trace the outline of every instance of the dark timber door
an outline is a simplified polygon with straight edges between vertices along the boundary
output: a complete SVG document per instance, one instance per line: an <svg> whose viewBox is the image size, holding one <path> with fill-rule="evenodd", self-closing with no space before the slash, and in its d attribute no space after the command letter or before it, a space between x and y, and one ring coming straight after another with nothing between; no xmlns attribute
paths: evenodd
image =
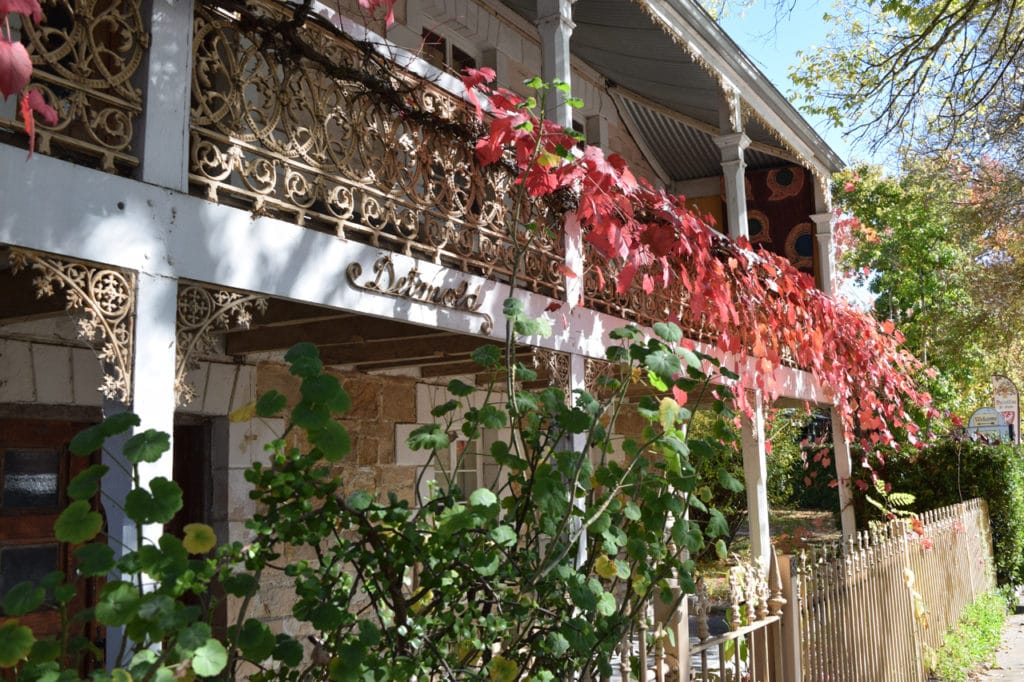
<svg viewBox="0 0 1024 682"><path fill-rule="evenodd" d="M37 582L48 573L60 571L73 578L72 552L74 548L57 541L53 531L54 524L67 502L65 492L69 480L90 464L89 458L71 456L67 447L72 437L90 424L61 421L2 418L0 422L0 598L15 585L26 580ZM18 618L22 623L32 628L38 636L59 634L60 614L50 602L37 611ZM88 581L80 581L77 599L71 605L71 615L92 603L95 585ZM0 619L5 615L0 604Z"/></svg>

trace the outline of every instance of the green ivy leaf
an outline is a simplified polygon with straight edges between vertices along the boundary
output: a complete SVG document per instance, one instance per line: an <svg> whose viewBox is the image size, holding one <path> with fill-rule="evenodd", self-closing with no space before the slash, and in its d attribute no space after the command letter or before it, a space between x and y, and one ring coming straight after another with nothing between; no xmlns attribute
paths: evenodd
<svg viewBox="0 0 1024 682"><path fill-rule="evenodd" d="M69 483L67 489L67 493L68 497L74 500L86 500L91 498L98 492L100 481L110 468L104 465L97 464L89 467L73 478Z"/></svg>
<svg viewBox="0 0 1024 682"><path fill-rule="evenodd" d="M320 603L313 607L309 615L309 621L313 627L319 630L328 632L337 630L345 622L346 616L346 612L334 604L328 603Z"/></svg>
<svg viewBox="0 0 1024 682"><path fill-rule="evenodd" d="M470 505L474 507L490 507L498 503L498 499L494 492L486 488L481 488L476 490L470 495L469 500Z"/></svg>
<svg viewBox="0 0 1024 682"><path fill-rule="evenodd" d="M324 405L303 400L297 404L291 413L290 417L291 423L297 427L310 431L324 428L328 422L332 421L328 408Z"/></svg>
<svg viewBox="0 0 1024 682"><path fill-rule="evenodd" d="M291 667L296 667L300 665L302 661L304 653L302 645L296 639L282 633L277 635L276 640L275 647L272 655L275 660L279 660L285 665Z"/></svg>
<svg viewBox="0 0 1024 682"><path fill-rule="evenodd" d="M152 428L131 437L124 445L124 456L130 463L137 464L143 462L151 463L159 461L162 455L170 449L170 436L166 433L157 431Z"/></svg>
<svg viewBox="0 0 1024 682"><path fill-rule="evenodd" d="M12 668L20 661L28 657L36 640L30 628L21 625L15 620L10 620L0 625L0 668Z"/></svg>
<svg viewBox="0 0 1024 682"><path fill-rule="evenodd" d="M506 412L491 404L485 404L479 411L479 422L484 428L495 429L500 429L505 427L508 422L508 417Z"/></svg>
<svg viewBox="0 0 1024 682"><path fill-rule="evenodd" d="M297 344L287 351L284 358L286 362L290 363L290 373L294 375L306 378L315 376L319 374L323 371L323 365L319 357L319 353L317 348L313 343L303 342Z"/></svg>
<svg viewBox="0 0 1024 682"><path fill-rule="evenodd" d="M671 382L674 376L678 374L682 371L680 360L675 354L663 349L659 349L648 353L644 360L645 367L659 377L665 382Z"/></svg>
<svg viewBox="0 0 1024 682"><path fill-rule="evenodd" d="M500 525L490 531L489 536L497 545L504 547L512 547L517 543L518 538L513 528L507 525Z"/></svg>
<svg viewBox="0 0 1024 682"><path fill-rule="evenodd" d="M733 476L724 468L720 468L718 471L718 479L721 486L730 491L739 493L744 492L745 488L743 483Z"/></svg>
<svg viewBox="0 0 1024 682"><path fill-rule="evenodd" d="M115 566L114 550L106 543L91 543L78 548L74 553L77 571L85 577L101 577L107 575Z"/></svg>
<svg viewBox="0 0 1024 682"><path fill-rule="evenodd" d="M156 477L150 483L151 492L144 489L133 489L126 495L124 509L129 518L138 523L168 523L183 506L182 491L177 484L162 477Z"/></svg>
<svg viewBox="0 0 1024 682"><path fill-rule="evenodd" d="M101 448L106 438L123 433L140 424L140 418L133 413L125 412L113 415L107 418L101 423L85 429L74 437L69 446L70 451L76 455L83 456L88 455Z"/></svg>
<svg viewBox="0 0 1024 682"><path fill-rule="evenodd" d="M459 397L465 397L470 395L476 391L476 387L470 385L457 379L453 379L448 383L447 388L452 395Z"/></svg>
<svg viewBox="0 0 1024 682"><path fill-rule="evenodd" d="M677 343L682 340L683 336L681 329L675 323L667 322L658 322L653 324L653 330L657 335L669 343Z"/></svg>
<svg viewBox="0 0 1024 682"><path fill-rule="evenodd" d="M256 415L262 418L269 418L277 416L286 406L286 397L274 389L260 396L256 404Z"/></svg>
<svg viewBox="0 0 1024 682"><path fill-rule="evenodd" d="M320 428L309 432L309 439L311 444L320 449L325 459L331 462L338 461L351 451L351 441L348 431L339 423L333 420L329 420Z"/></svg>
<svg viewBox="0 0 1024 682"><path fill-rule="evenodd" d="M196 674L202 677L212 677L219 674L227 664L227 653L224 647L217 639L209 638L205 644L196 650L192 662L192 667Z"/></svg>
<svg viewBox="0 0 1024 682"><path fill-rule="evenodd" d="M412 432L406 442L413 451L422 449L431 450L443 450L449 447L450 440L447 434L436 424L430 424L419 427Z"/></svg>
<svg viewBox="0 0 1024 682"><path fill-rule="evenodd" d="M717 509L709 509L709 518L706 531L708 536L712 538L719 537L727 537L729 534L729 526L722 512Z"/></svg>
<svg viewBox="0 0 1024 682"><path fill-rule="evenodd" d="M629 325L614 329L609 332L609 338L613 340L635 340L639 338L640 334L639 328L634 325Z"/></svg>
<svg viewBox="0 0 1024 682"><path fill-rule="evenodd" d="M600 615L608 617L615 613L617 606L614 596L608 592L604 592L597 597L596 610Z"/></svg>
<svg viewBox="0 0 1024 682"><path fill-rule="evenodd" d="M259 583L253 575L246 573L237 573L229 575L222 579L221 583L227 593L237 597L245 597L255 595L259 589Z"/></svg>
<svg viewBox="0 0 1024 682"><path fill-rule="evenodd" d="M7 616L20 616L36 610L42 605L47 592L42 588L36 586L31 580L18 583L8 590L3 599L3 608Z"/></svg>
<svg viewBox="0 0 1024 682"><path fill-rule="evenodd" d="M82 500L77 500L69 505L61 514L54 526L54 532L57 540L73 544L78 544L90 541L95 538L102 528L103 518L99 513L91 509L89 502Z"/></svg>
<svg viewBox="0 0 1024 682"><path fill-rule="evenodd" d="M512 298L507 298L503 304L503 312L505 316L511 320L515 320L523 314L525 310L525 306L522 300Z"/></svg>
<svg viewBox="0 0 1024 682"><path fill-rule="evenodd" d="M496 574L500 565L500 555L496 552L475 552L471 561L472 566L475 572L484 577L490 577Z"/></svg>
<svg viewBox="0 0 1024 682"><path fill-rule="evenodd" d="M97 620L104 625L115 627L126 625L137 613L140 601L140 596L137 588L132 584L122 581L114 581L106 584L101 591L95 610Z"/></svg>
<svg viewBox="0 0 1024 682"><path fill-rule="evenodd" d="M373 502L373 497L368 491L360 490L349 495L346 501L347 506L358 512L364 511L370 507Z"/></svg>
<svg viewBox="0 0 1024 682"><path fill-rule="evenodd" d="M538 336L544 338L551 336L552 332L551 322L543 318L530 318L520 317L515 320L514 327L517 334L524 336Z"/></svg>
<svg viewBox="0 0 1024 682"><path fill-rule="evenodd" d="M238 645L246 658L254 662L259 662L271 657L274 651L276 642L273 634L267 625L257 620L250 618L245 621L238 633Z"/></svg>
<svg viewBox="0 0 1024 682"><path fill-rule="evenodd" d="M431 415L437 418L439 418L453 411L459 407L460 403L456 400L452 399L431 409Z"/></svg>
<svg viewBox="0 0 1024 682"><path fill-rule="evenodd" d="M42 639L38 639L33 645L29 656L29 660L34 663L40 663L54 661L60 656L61 650L61 643L56 637L47 637Z"/></svg>
<svg viewBox="0 0 1024 682"><path fill-rule="evenodd" d="M498 346L492 345L485 345L476 349L471 353L470 358L474 363L486 368L496 368L502 363L502 351Z"/></svg>
<svg viewBox="0 0 1024 682"><path fill-rule="evenodd" d="M339 381L335 376L327 374L320 374L303 379L301 386L301 395L305 400L325 405L334 413L347 412L351 405L351 400Z"/></svg>

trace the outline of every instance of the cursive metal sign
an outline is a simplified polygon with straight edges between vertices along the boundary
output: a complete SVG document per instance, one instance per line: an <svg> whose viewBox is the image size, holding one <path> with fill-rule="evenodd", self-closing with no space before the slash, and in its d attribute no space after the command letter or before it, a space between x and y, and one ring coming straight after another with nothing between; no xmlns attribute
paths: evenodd
<svg viewBox="0 0 1024 682"><path fill-rule="evenodd" d="M424 280L415 266L403 276L398 276L391 258L383 255L374 262L372 280L369 276L364 281L359 281L363 274L363 266L357 262L351 263L346 270L347 277L351 285L359 289L400 299L432 304L439 307L462 312L483 318L480 328L480 333L489 334L493 328L493 320L489 315L478 311L482 304L480 297L480 287L470 293L468 282L464 281L455 286L435 286Z"/></svg>

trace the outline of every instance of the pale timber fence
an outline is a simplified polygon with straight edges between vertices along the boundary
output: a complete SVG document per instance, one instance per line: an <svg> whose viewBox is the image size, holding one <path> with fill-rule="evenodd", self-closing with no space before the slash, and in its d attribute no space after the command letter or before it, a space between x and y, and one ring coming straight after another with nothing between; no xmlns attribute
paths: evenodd
<svg viewBox="0 0 1024 682"><path fill-rule="evenodd" d="M713 618L712 603L703 581L698 579L696 594L688 596L687 607L674 617L675 624L666 625L653 618L641 621L636 632L626 637L620 645L618 657L613 662L616 672L609 680L640 680L658 682L669 680L698 680L702 682L781 682L786 680L783 667L783 584L776 555L773 550L769 571L753 563L739 562L730 569L728 603L724 617ZM688 611L694 615L692 619L687 618ZM674 631L669 637L668 627Z"/></svg>
<svg viewBox="0 0 1024 682"><path fill-rule="evenodd" d="M801 664L786 677L794 682L912 682L925 680L924 647L939 648L944 633L956 625L964 608L983 593L995 587L988 509L984 500L974 500L924 513L917 524L901 519L848 538L844 542L814 549L780 563L790 607L785 610L786 630L797 636L787 653Z"/></svg>
<svg viewBox="0 0 1024 682"><path fill-rule="evenodd" d="M768 573L751 564L741 563L730 570L729 602L724 619L711 617L711 602L701 580L676 621L676 638L667 637L667 626L649 616L622 642L611 680L696 680L710 682L925 682L925 648L938 649L945 633L955 626L966 606L995 586L988 508L984 500L973 500L924 513L916 524L908 520L893 521L835 543L816 547L797 556L777 559L773 551Z"/></svg>

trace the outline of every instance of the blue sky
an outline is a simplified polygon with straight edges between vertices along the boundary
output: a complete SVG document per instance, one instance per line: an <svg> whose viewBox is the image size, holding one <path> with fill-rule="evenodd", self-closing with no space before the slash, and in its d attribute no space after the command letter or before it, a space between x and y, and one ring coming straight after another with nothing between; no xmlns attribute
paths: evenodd
<svg viewBox="0 0 1024 682"><path fill-rule="evenodd" d="M770 3L763 0L752 7L742 10L733 9L720 23L723 27L782 93L788 96L794 87L788 78L789 69L798 63L797 51L811 52L815 46L823 44L831 26L823 20L823 15L832 9L832 0L794 0L795 6L791 12L781 11L777 13ZM850 145L843 140L839 130L830 128L824 119L808 118L816 129L845 161L851 162Z"/></svg>

